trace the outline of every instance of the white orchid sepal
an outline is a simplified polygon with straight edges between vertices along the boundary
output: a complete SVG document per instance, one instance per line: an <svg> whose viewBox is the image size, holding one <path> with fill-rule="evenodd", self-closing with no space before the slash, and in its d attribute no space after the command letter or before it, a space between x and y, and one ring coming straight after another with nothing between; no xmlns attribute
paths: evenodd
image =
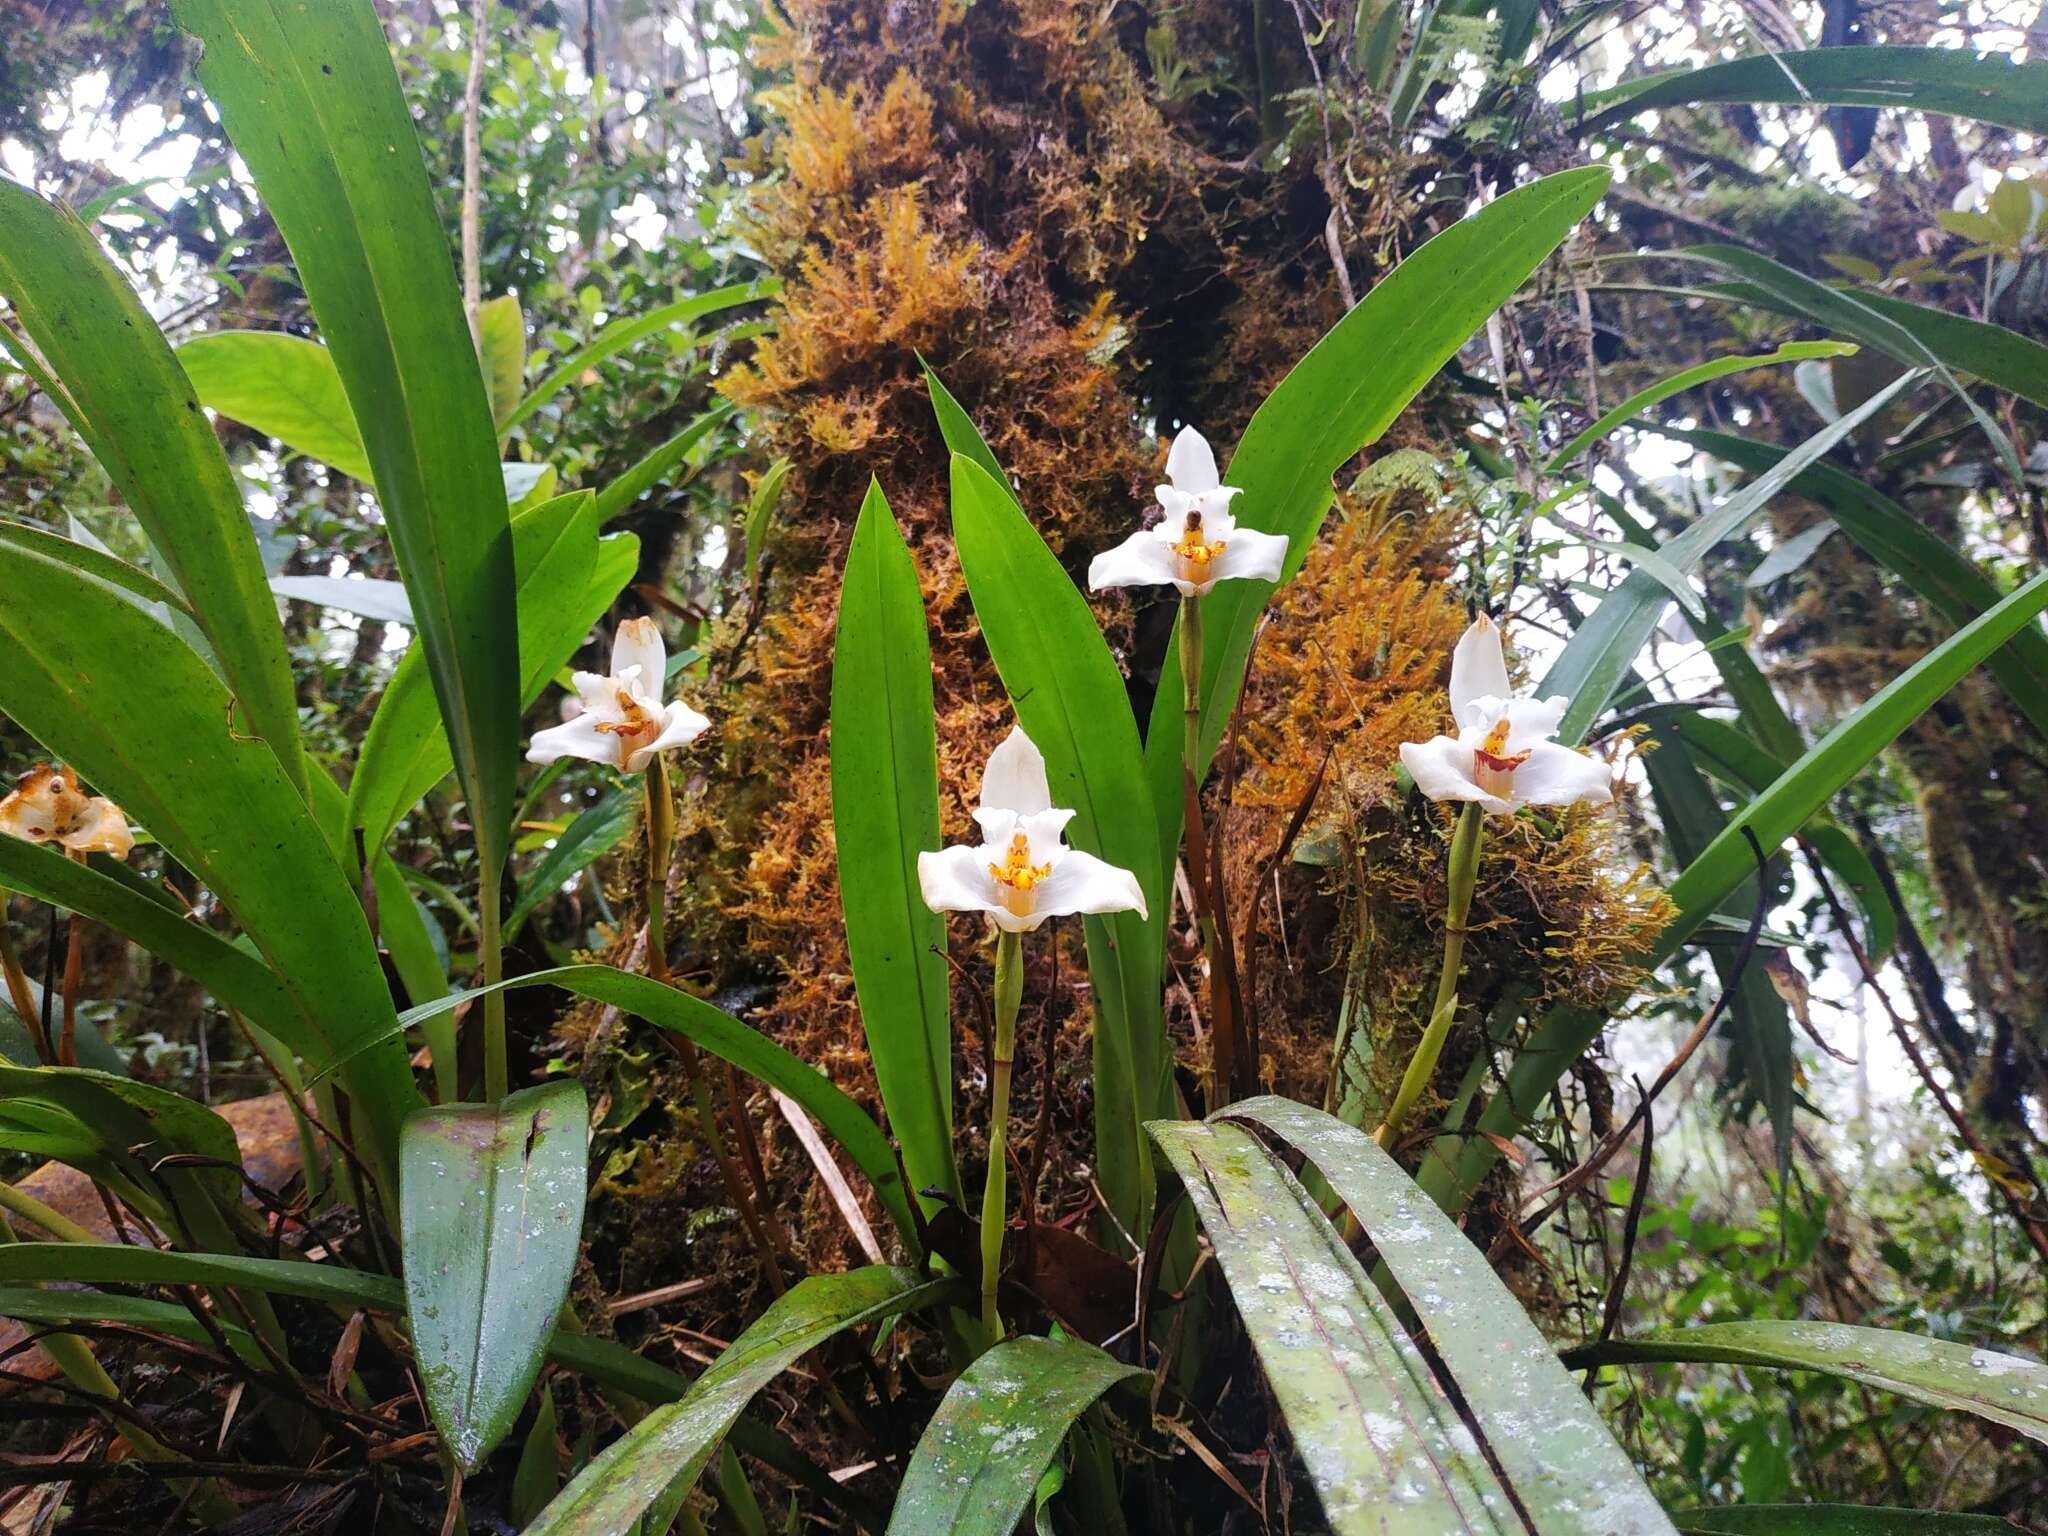
<svg viewBox="0 0 2048 1536"><path fill-rule="evenodd" d="M650 618L640 617L622 623L614 644L609 674L576 672L573 679L580 707L574 718L534 734L527 753L528 762L547 764L565 756L616 766L629 774L643 772L658 754L689 743L709 727L710 720L680 700L662 703L666 678L666 650L658 629Z"/></svg>
<svg viewBox="0 0 2048 1536"><path fill-rule="evenodd" d="M71 769L42 764L27 771L0 804L0 833L37 844L54 843L76 856L97 852L125 861L136 841L124 811L110 799L85 794Z"/></svg>
<svg viewBox="0 0 2048 1536"><path fill-rule="evenodd" d="M1605 803L1612 799L1611 772L1604 762L1551 739L1568 707L1566 698L1515 698L1508 677L1498 628L1482 613L1461 637L1453 654L1449 693L1458 733L1400 746L1401 760L1421 792L1433 800L1477 803L1492 812L1510 814L1522 807Z"/></svg>
<svg viewBox="0 0 2048 1536"><path fill-rule="evenodd" d="M1013 934L1031 931L1053 916L1134 911L1146 916L1145 898L1134 873L1064 844L1063 832L1075 811L1052 807L1044 758L1020 727L1014 727L988 760L974 817L983 839L979 845L961 844L918 854L918 873L923 900L935 911L984 913L999 929Z"/></svg>
<svg viewBox="0 0 2048 1536"><path fill-rule="evenodd" d="M1155 487L1155 495L1165 515L1157 525L1134 533L1120 544L1094 557L1088 570L1091 591L1124 586L1173 585L1185 598L1204 595L1223 579L1280 580L1289 548L1286 537L1239 526L1228 509L1239 488L1222 486L1210 444L1192 427L1184 427L1174 440L1167 461L1168 484Z"/></svg>

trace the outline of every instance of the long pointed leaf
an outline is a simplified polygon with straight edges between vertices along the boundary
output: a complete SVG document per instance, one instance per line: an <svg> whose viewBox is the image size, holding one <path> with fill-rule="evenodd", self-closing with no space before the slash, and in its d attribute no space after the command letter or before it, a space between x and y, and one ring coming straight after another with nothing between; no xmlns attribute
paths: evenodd
<svg viewBox="0 0 2048 1536"><path fill-rule="evenodd" d="M1675 71L1628 82L1585 98L1584 108L1592 114L1578 128L1588 133L1652 108L1713 102L1893 107L1970 118L2037 134L2048 133L2048 62L2036 59L2017 65L2008 57L1948 48L1888 46L1864 46L1775 53Z"/></svg>
<svg viewBox="0 0 2048 1536"><path fill-rule="evenodd" d="M1148 817L1143 757L1122 676L1082 595L1009 492L972 457L953 455L951 491L955 542L984 637L1023 727L1044 755L1054 805L1074 808L1071 843L1137 875L1151 918L1132 912L1083 919L1097 1014L1095 1037L1097 1165L1114 1214L1127 1230L1140 1233L1149 1226L1153 1183L1143 1120L1171 1112L1160 996L1163 922L1167 897L1165 871Z"/></svg>
<svg viewBox="0 0 2048 1536"><path fill-rule="evenodd" d="M1777 1369L1810 1370L1873 1386L1939 1408L1971 1413L2048 1445L2048 1365L2020 1356L1895 1330L1822 1322L1762 1320L1709 1324L1651 1332L1570 1352L1565 1359L1570 1366L1675 1362L1718 1362Z"/></svg>
<svg viewBox="0 0 2048 1536"><path fill-rule="evenodd" d="M598 1457L545 1509L524 1536L618 1536L673 1483L694 1481L749 1399L803 1355L838 1332L936 1302L955 1290L953 1281L926 1281L913 1270L873 1266L849 1273L808 1277L779 1299L717 1358L680 1401L655 1409Z"/></svg>
<svg viewBox="0 0 2048 1536"><path fill-rule="evenodd" d="M1559 740L1571 742L1584 735L1630 670L1672 597L1651 574L1638 569L1607 595L1580 625L1537 689L1541 696L1562 695L1571 701L1556 734ZM1883 407L1912 380L1910 375L1874 395L1864 405L1815 434L1768 471L1729 496L1661 547L1666 563L1682 573L1691 571L1715 545L1737 536L1761 515L1769 501L1796 476Z"/></svg>
<svg viewBox="0 0 2048 1536"><path fill-rule="evenodd" d="M0 289L41 358L23 360L87 444L139 521L205 634L253 733L268 742L290 780L303 794L307 780L288 656L255 539L229 466L178 362L135 293L114 269L88 228L71 214L0 177ZM0 347L18 348L12 333L0 327Z"/></svg>
<svg viewBox="0 0 2048 1536"><path fill-rule="evenodd" d="M1445 1368L1457 1383L1506 1476L1539 1531L1574 1536L1580 1531L1669 1533L1672 1525L1628 1457L1562 1366L1554 1351L1473 1245L1369 1135L1315 1108L1266 1095L1232 1105L1222 1116L1255 1122L1280 1136L1310 1158L1356 1217L1387 1268L1418 1313Z"/></svg>
<svg viewBox="0 0 2048 1536"><path fill-rule="evenodd" d="M1341 1536L1431 1536L1524 1531L1485 1462L1396 1316L1298 1182L1245 1131L1230 1124L1153 1122L1147 1127L1179 1175L1211 1244L1331 1530Z"/></svg>
<svg viewBox="0 0 2048 1536"><path fill-rule="evenodd" d="M181 343L176 354L204 405L366 485L373 484L373 472L332 353L319 342L280 331L230 331L202 334Z"/></svg>
<svg viewBox="0 0 2048 1536"><path fill-rule="evenodd" d="M415 133L376 12L365 0L175 0L173 15L203 46L197 71L285 240L350 400L416 619L475 831L487 889L502 864L513 807L519 724L518 641L512 544L489 404Z"/></svg>
<svg viewBox="0 0 2048 1536"><path fill-rule="evenodd" d="M913 1191L938 1188L957 1198L962 1192L952 1150L953 1057L944 922L922 899L916 871L917 853L941 846L938 773L926 612L915 564L879 485L871 483L858 517L842 585L833 660L831 761L834 829L842 909L863 1026L890 1126L900 1143Z"/></svg>
<svg viewBox="0 0 2048 1536"><path fill-rule="evenodd" d="M260 951L304 1020L308 1055L324 1066L348 1055L347 1085L356 1102L365 1149L375 1162L395 1153L399 1123L417 1096L395 1035L393 1010L364 914L327 841L272 751L233 730L229 690L181 639L134 605L120 590L7 541L0 541L0 634L5 636L9 663L0 669L0 709L128 811L219 897Z"/></svg>

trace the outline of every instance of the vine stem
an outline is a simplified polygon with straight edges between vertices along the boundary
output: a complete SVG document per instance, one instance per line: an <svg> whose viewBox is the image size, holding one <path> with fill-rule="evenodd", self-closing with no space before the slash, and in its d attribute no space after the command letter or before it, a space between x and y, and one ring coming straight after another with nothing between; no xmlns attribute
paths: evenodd
<svg viewBox="0 0 2048 1536"><path fill-rule="evenodd" d="M1484 811L1477 802L1466 802L1454 833L1449 856L1447 918L1444 957L1432 1012L1420 1041L1406 1068L1395 1097L1374 1136L1381 1148L1391 1147L1405 1119L1433 1076L1458 1005L1457 990L1467 932L1467 925L1484 835Z"/></svg>
<svg viewBox="0 0 2048 1536"><path fill-rule="evenodd" d="M981 1220L981 1317L992 1344L1003 1336L997 1297L1007 1216L1007 1177L1009 1101L1015 1050L1016 1022L1021 1000L1022 981L1021 934L999 929L996 949L994 998L995 1034L991 1052L991 1082L989 1160Z"/></svg>

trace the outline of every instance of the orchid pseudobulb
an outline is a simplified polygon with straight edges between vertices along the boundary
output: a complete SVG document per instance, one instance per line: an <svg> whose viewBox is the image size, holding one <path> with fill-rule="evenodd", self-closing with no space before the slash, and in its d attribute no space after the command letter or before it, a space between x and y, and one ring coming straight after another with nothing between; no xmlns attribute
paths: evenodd
<svg viewBox="0 0 2048 1536"><path fill-rule="evenodd" d="M541 764L572 756L610 765L631 773L643 772L659 753L688 744L710 726L708 719L679 700L663 704L667 652L654 620L641 616L622 623L615 640L609 674L576 672L574 682L582 708L573 719L534 734L526 760Z"/></svg>
<svg viewBox="0 0 2048 1536"><path fill-rule="evenodd" d="M124 812L110 799L85 794L72 771L45 764L29 770L0 804L0 832L35 843L55 843L76 856L99 852L124 861L136 842Z"/></svg>
<svg viewBox="0 0 2048 1536"><path fill-rule="evenodd" d="M1210 445L1193 427L1184 427L1173 442L1166 465L1169 484L1154 488L1165 515L1156 526L1139 531L1093 559L1089 569L1089 589L1171 584L1185 597L1200 597L1222 580L1246 578L1279 581L1289 546L1285 537L1238 526L1228 508L1238 488L1222 486Z"/></svg>
<svg viewBox="0 0 2048 1536"><path fill-rule="evenodd" d="M1133 873L1064 844L1063 831L1075 812L1052 807L1044 758L1020 727L1014 727L988 759L974 816L983 837L980 845L958 845L918 854L918 874L924 902L938 912L982 912L1005 932L1027 933L1053 916L1131 911L1147 913L1143 894Z"/></svg>
<svg viewBox="0 0 2048 1536"><path fill-rule="evenodd" d="M1474 802L1497 813L1512 813L1520 807L1604 803L1612 798L1609 767L1603 762L1551 739L1569 704L1565 698L1516 698L1510 688L1499 629L1482 613L1461 637L1453 653L1449 693L1458 734L1400 746L1401 760L1423 794L1434 800Z"/></svg>

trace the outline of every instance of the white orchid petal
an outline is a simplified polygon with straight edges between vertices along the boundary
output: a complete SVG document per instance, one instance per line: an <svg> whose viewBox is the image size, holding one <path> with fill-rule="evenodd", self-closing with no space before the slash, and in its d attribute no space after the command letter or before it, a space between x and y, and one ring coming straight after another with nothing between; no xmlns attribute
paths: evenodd
<svg viewBox="0 0 2048 1536"><path fill-rule="evenodd" d="M918 859L918 872L921 894L927 906L935 912L999 912L1001 908L996 893L996 883L989 874L985 850L965 845L955 845L941 850L920 852Z"/></svg>
<svg viewBox="0 0 2048 1536"><path fill-rule="evenodd" d="M673 701L662 710L663 728L653 741L631 752L624 765L627 772L641 772L647 768L656 754L685 745L709 728L710 720L681 701Z"/></svg>
<svg viewBox="0 0 2048 1536"><path fill-rule="evenodd" d="M1133 872L1110 864L1084 851L1069 849L1057 863L1051 875L1034 887L1033 917L1040 920L1051 916L1075 914L1099 914L1133 910L1143 917L1148 916L1142 891Z"/></svg>
<svg viewBox="0 0 2048 1536"><path fill-rule="evenodd" d="M660 701L665 691L666 650L659 629L651 618L639 617L622 622L615 638L611 662L611 672L614 678L622 678L629 667L639 666L639 697Z"/></svg>
<svg viewBox="0 0 2048 1536"><path fill-rule="evenodd" d="M1438 736L1426 743L1403 743L1400 747L1401 760L1421 793L1435 801L1477 802L1489 809L1504 812L1513 809L1508 802L1480 788L1470 777L1472 762L1471 749L1449 736Z"/></svg>
<svg viewBox="0 0 2048 1536"><path fill-rule="evenodd" d="M1241 491L1235 487L1220 487L1200 494L1195 500L1202 514L1204 535L1211 542L1228 539L1238 532L1238 523L1229 510L1231 502Z"/></svg>
<svg viewBox="0 0 2048 1536"><path fill-rule="evenodd" d="M1513 755L1551 740L1568 707L1568 700L1560 695L1540 700L1529 698L1512 700L1504 711L1510 724L1510 730L1503 755Z"/></svg>
<svg viewBox="0 0 2048 1536"><path fill-rule="evenodd" d="M59 839L66 848L79 853L101 852L124 861L133 848L135 840L125 815L113 801L95 796Z"/></svg>
<svg viewBox="0 0 2048 1536"><path fill-rule="evenodd" d="M1207 440L1193 426L1184 426L1175 438L1168 455L1166 472L1174 487L1185 493L1197 494L1215 489L1220 483L1215 457Z"/></svg>
<svg viewBox="0 0 2048 1536"><path fill-rule="evenodd" d="M991 755L984 772L979 798L981 806L1010 810L1027 817L1052 808L1044 757L1019 725L1014 727Z"/></svg>
<svg viewBox="0 0 2048 1536"><path fill-rule="evenodd" d="M1019 829L1025 833L1033 864L1056 863L1069 852L1063 841L1065 828L1077 813L1072 809L1053 807L1019 819Z"/></svg>
<svg viewBox="0 0 2048 1536"><path fill-rule="evenodd" d="M981 832L985 849L1006 850L1021 819L1016 811L1002 806L982 804L971 813ZM1000 859L1000 850L995 856Z"/></svg>
<svg viewBox="0 0 2048 1536"><path fill-rule="evenodd" d="M1612 799L1612 774L1606 762L1560 744L1542 741L1529 749L1530 756L1513 771L1513 795L1517 805L1564 806L1581 803L1604 804Z"/></svg>
<svg viewBox="0 0 2048 1536"><path fill-rule="evenodd" d="M1225 541L1225 548L1210 564L1211 580L1254 579L1278 583L1281 577L1289 548L1287 537L1238 527Z"/></svg>
<svg viewBox="0 0 2048 1536"><path fill-rule="evenodd" d="M598 718L615 720L621 717L617 696L619 688L618 680L611 675L578 671L571 678L583 710L594 713Z"/></svg>
<svg viewBox="0 0 2048 1536"><path fill-rule="evenodd" d="M1465 631L1454 649L1449 686L1450 700L1454 716L1462 725L1466 719L1465 705L1482 697L1505 701L1512 697L1499 630L1483 612Z"/></svg>
<svg viewBox="0 0 2048 1536"><path fill-rule="evenodd" d="M563 724L537 732L531 740L525 760L532 763L546 764L564 757L572 757L618 766L618 735L600 730L599 710L593 708Z"/></svg>
<svg viewBox="0 0 2048 1536"><path fill-rule="evenodd" d="M1162 540L1151 530L1142 530L1091 559L1088 575L1090 591L1098 591L1116 587L1160 585L1174 581L1175 564L1170 549L1171 539Z"/></svg>

